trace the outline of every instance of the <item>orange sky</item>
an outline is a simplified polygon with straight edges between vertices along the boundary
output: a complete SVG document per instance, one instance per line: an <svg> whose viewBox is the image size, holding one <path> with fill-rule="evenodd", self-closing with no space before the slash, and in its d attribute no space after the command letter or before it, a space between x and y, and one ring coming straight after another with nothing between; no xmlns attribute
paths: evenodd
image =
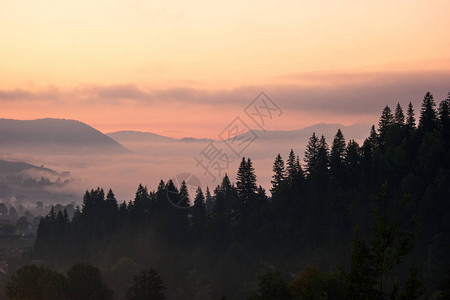
<svg viewBox="0 0 450 300"><path fill-rule="evenodd" d="M417 1L289 1L162 1L118 0L42 1L4 0L0 12L0 117L22 119L53 117L77 119L91 125L104 132L124 129L150 131L175 136L215 137L262 90L267 91L284 110L282 118L273 121L268 129L283 129L298 128L318 122L338 122L346 124L373 120L385 104L412 101L418 104L427 90L435 94L438 101L448 93L450 79L450 23L447 15L450 10L450 2L445 0ZM374 106L374 95L384 98ZM342 111L337 103L349 109ZM327 101L334 103L329 107Z"/></svg>

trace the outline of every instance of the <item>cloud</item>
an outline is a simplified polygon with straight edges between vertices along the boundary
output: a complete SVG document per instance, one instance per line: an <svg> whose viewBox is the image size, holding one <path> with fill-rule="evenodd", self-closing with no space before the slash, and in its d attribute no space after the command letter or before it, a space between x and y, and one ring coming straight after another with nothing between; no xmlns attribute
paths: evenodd
<svg viewBox="0 0 450 300"><path fill-rule="evenodd" d="M0 90L0 99L3 100L8 100L25 99L29 99L34 97L33 93L31 93L25 90L21 89L17 89L13 90Z"/></svg>
<svg viewBox="0 0 450 300"><path fill-rule="evenodd" d="M419 105L427 91L431 91L435 96L436 101L443 99L450 88L450 71L429 72L402 72L354 73L313 73L297 74L289 77L290 84L283 86L274 86L271 93L276 99L280 99L284 109L301 111L316 112L320 111L350 114L371 114L380 111L385 104L393 105L399 102L405 105L411 101L414 105ZM314 84L304 84L313 82ZM294 81L299 84L292 83Z"/></svg>
<svg viewBox="0 0 450 300"><path fill-rule="evenodd" d="M203 89L198 89L187 87L172 87L164 89L154 89L142 88L135 85L127 84L129 85L97 86L92 86L79 90L80 94L98 101L103 101L117 103L124 99L133 100L138 104L173 103L184 103L208 105L241 105L245 104L254 97L261 88L255 87L241 87L231 90L222 90L210 91Z"/></svg>
<svg viewBox="0 0 450 300"><path fill-rule="evenodd" d="M22 89L0 90L0 102L24 101L43 100L58 100L62 95L58 88L52 87L47 88L40 91L35 91Z"/></svg>
<svg viewBox="0 0 450 300"><path fill-rule="evenodd" d="M8 90L0 90L0 100L9 102L25 100L55 101L60 100L60 104L92 104L117 106L124 105L144 106L151 105L192 105L217 107L228 106L241 110L249 103L264 89L282 109L303 112L325 112L350 115L355 114L369 114L378 113L385 104L393 105L399 102L405 105L410 101L419 106L423 96L427 91L431 91L435 96L437 103L446 96L450 86L450 71L417 71L415 72L349 72L345 73L319 72L292 74L280 78L283 83L264 86L244 86L228 90L211 90L188 87L172 87L161 89L155 89L129 84L104 86L98 85L82 86L76 89L66 91L62 91L56 88L50 88L40 91L34 91L22 89Z"/></svg>

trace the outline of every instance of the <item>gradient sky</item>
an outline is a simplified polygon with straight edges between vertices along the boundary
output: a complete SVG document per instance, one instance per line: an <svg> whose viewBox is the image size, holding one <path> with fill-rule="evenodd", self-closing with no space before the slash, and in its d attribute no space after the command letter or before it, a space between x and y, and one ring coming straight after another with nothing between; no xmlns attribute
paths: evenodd
<svg viewBox="0 0 450 300"><path fill-rule="evenodd" d="M215 138L229 122L242 113L243 108L262 90L266 91L284 111L283 116L271 123L267 129L294 129L320 122L338 122L347 125L357 122L375 122L385 104L395 105L399 101L405 108L409 100L419 106L424 93L429 89L438 101L445 97L450 87L450 22L448 17L450 2L446 0L370 1L242 1L171 1L107 0L52 1L1 0L0 16L0 118L29 119L50 117L75 119L88 123L103 132L122 130L150 131L175 137L188 136Z"/></svg>

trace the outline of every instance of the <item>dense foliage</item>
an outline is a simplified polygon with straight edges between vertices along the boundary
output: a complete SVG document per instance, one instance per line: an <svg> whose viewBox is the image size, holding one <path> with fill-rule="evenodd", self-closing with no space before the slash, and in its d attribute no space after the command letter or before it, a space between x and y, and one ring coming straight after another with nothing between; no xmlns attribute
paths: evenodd
<svg viewBox="0 0 450 300"><path fill-rule="evenodd" d="M98 300L108 300L113 299L112 292L105 284L98 268L88 264L79 263L72 266L67 272L66 276L45 266L27 265L17 270L10 278L6 286L6 293L10 300L60 300L64 299L71 300L87 299Z"/></svg>
<svg viewBox="0 0 450 300"><path fill-rule="evenodd" d="M386 296L395 299L414 299L421 293L416 289L422 281L425 294L431 294L448 275L450 232L450 131L449 98L442 101L437 109L432 95L428 92L424 98L417 127L414 109L410 102L405 116L399 103L393 112L389 106L384 107L377 129L373 126L368 137L361 146L354 139L346 143L343 132L338 131L330 147L324 137L313 134L307 144L303 167L292 149L286 162L278 155L273 166L272 197L268 197L263 189L256 182L256 175L251 159L243 157L233 184L227 174L213 192L197 190L193 206L189 206L188 190L184 181L179 191L172 181L161 182L154 191L140 184L133 202L118 204L111 189L107 194L100 188L85 192L82 207L76 210L71 221L64 212L51 211L40 223L35 246L35 256L54 266L66 266L79 261L93 262L110 275L120 262L125 273L136 266L155 266L165 279L166 294L169 299L218 299L222 296L229 298L275 299L261 296L268 290L274 289L296 299L312 299L307 295L328 289L352 299L379 299ZM327 272L308 267L290 284L277 272L259 276L259 289L254 278L261 270L270 267L296 273L310 264ZM125 297L126 283L113 285L118 299ZM105 280L114 281L113 275ZM341 268L348 271L336 272Z"/></svg>

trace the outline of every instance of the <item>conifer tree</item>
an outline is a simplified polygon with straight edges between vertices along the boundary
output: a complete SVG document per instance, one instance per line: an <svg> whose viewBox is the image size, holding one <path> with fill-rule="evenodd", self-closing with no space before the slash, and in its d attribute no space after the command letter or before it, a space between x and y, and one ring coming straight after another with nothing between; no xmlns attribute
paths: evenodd
<svg viewBox="0 0 450 300"><path fill-rule="evenodd" d="M169 179L167 182L165 189L166 189L167 194L170 199L171 202L177 206L180 204L182 204L182 201L180 201L180 193L176 186L175 185L172 179ZM167 205L164 206L168 207Z"/></svg>
<svg viewBox="0 0 450 300"><path fill-rule="evenodd" d="M378 141L379 137L376 131L375 126L376 125L372 125L371 130L369 136L369 140L373 147L376 147L378 145Z"/></svg>
<svg viewBox="0 0 450 300"><path fill-rule="evenodd" d="M132 208L132 213L135 219L141 219L144 217L145 213L149 211L150 207L150 200L147 187L145 187L141 184L140 183L136 192L134 202Z"/></svg>
<svg viewBox="0 0 450 300"><path fill-rule="evenodd" d="M386 105L382 112L379 122L379 128L380 136L383 138L387 130L394 122L394 117L389 106L387 105Z"/></svg>
<svg viewBox="0 0 450 300"><path fill-rule="evenodd" d="M192 221L192 228L195 235L199 235L202 231L204 226L206 217L205 200L202 190L200 187L198 187L194 201L194 204L191 211Z"/></svg>
<svg viewBox="0 0 450 300"><path fill-rule="evenodd" d="M316 167L318 163L319 142L319 140L316 135L317 134L313 133L309 140L307 145L306 147L305 154L306 170L308 174L311 174Z"/></svg>
<svg viewBox="0 0 450 300"><path fill-rule="evenodd" d="M442 134L443 140L447 145L450 143L450 91L446 99L442 100L439 106L439 126Z"/></svg>
<svg viewBox="0 0 450 300"><path fill-rule="evenodd" d="M174 193L169 194L166 188L166 185L163 180L160 180L160 181L157 188L153 202L153 206L156 210L160 211L165 209L169 205L170 205L168 200L167 197L171 197L173 195L172 194L176 196L176 193ZM176 201L175 197L174 200Z"/></svg>
<svg viewBox="0 0 450 300"><path fill-rule="evenodd" d="M179 201L178 206L183 207L189 207L190 205L189 194L188 189L186 185L186 183L183 179L181 186L180 185L179 197Z"/></svg>
<svg viewBox="0 0 450 300"><path fill-rule="evenodd" d="M369 137L365 139L364 143L363 143L361 156L362 158L362 163L364 166L364 168L369 168L372 162L372 159L373 153L377 145L378 140L378 136L376 132L375 127L376 126L372 125Z"/></svg>
<svg viewBox="0 0 450 300"><path fill-rule="evenodd" d="M357 184L360 176L360 148L358 144L355 140L350 140L345 151L345 156L344 160L350 184L353 185Z"/></svg>
<svg viewBox="0 0 450 300"><path fill-rule="evenodd" d="M397 103L397 104L394 116L394 123L398 125L403 126L405 123L405 118L402 107L401 107L400 103Z"/></svg>
<svg viewBox="0 0 450 300"><path fill-rule="evenodd" d="M106 197L106 204L108 211L116 211L118 206L117 201L114 194L112 190L110 189Z"/></svg>
<svg viewBox="0 0 450 300"><path fill-rule="evenodd" d="M235 187L232 185L228 176L226 172L225 175L222 180L220 187L220 189L223 194L225 201L225 207L226 211L235 210L239 209L240 206Z"/></svg>
<svg viewBox="0 0 450 300"><path fill-rule="evenodd" d="M427 92L425 96L424 97L421 109L421 113L418 128L423 132L430 132L437 128L437 114L435 108L436 105L434 101L433 96L430 92Z"/></svg>
<svg viewBox="0 0 450 300"><path fill-rule="evenodd" d="M317 156L318 154L318 160L317 171L324 176L327 176L329 164L329 150L328 145L326 142L324 135L322 135L319 141L319 146Z"/></svg>
<svg viewBox="0 0 450 300"><path fill-rule="evenodd" d="M415 115L412 103L410 102L408 106L406 123L408 130L412 132L416 127L416 124Z"/></svg>
<svg viewBox="0 0 450 300"><path fill-rule="evenodd" d="M294 151L291 148L287 162L286 173L286 175L288 182L292 184L294 182L295 178L299 176L299 172L301 172L301 169L299 161L297 161Z"/></svg>
<svg viewBox="0 0 450 300"><path fill-rule="evenodd" d="M248 213L249 206L251 206L256 194L257 189L256 182L256 175L250 158L248 158L246 162L245 157L243 157L237 173L236 187L238 196L241 201L244 208L244 212Z"/></svg>
<svg viewBox="0 0 450 300"><path fill-rule="evenodd" d="M341 130L339 128L333 140L330 156L330 174L332 179L336 182L342 181L342 180L345 175L345 168L344 164L345 150L346 145L344 137Z"/></svg>
<svg viewBox="0 0 450 300"><path fill-rule="evenodd" d="M117 201L114 194L112 190L110 189L106 197L105 206L105 221L104 221L107 232L111 233L114 229L116 221L117 223L116 217L117 219L118 208Z"/></svg>
<svg viewBox="0 0 450 300"><path fill-rule="evenodd" d="M273 168L272 169L274 173L274 174L271 181L272 185L271 192L274 193L279 188L280 184L284 181L285 177L285 171L284 162L280 154L278 153L274 162Z"/></svg>

